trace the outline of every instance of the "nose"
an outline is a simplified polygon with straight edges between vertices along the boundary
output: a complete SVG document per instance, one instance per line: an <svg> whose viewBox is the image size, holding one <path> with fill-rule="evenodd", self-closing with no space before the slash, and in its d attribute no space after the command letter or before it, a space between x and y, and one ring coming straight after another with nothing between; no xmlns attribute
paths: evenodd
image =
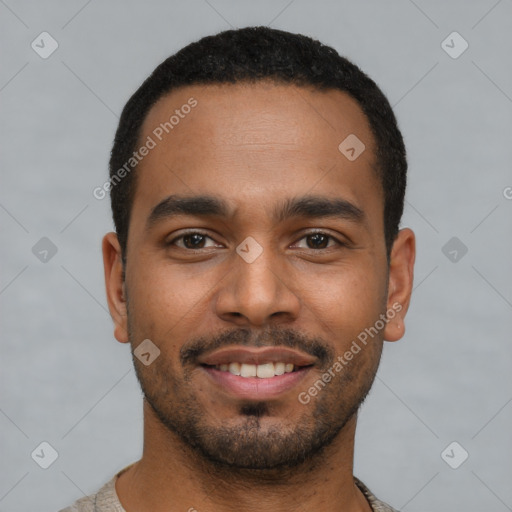
<svg viewBox="0 0 512 512"><path fill-rule="evenodd" d="M279 319L283 322L291 322L297 318L299 314L301 302L290 279L291 274L285 260L273 251L269 246L265 247L261 246L263 250L255 260L245 259L237 253L233 255L234 261L231 270L221 282L221 286L215 298L215 306L218 317L240 326L264 326Z"/></svg>

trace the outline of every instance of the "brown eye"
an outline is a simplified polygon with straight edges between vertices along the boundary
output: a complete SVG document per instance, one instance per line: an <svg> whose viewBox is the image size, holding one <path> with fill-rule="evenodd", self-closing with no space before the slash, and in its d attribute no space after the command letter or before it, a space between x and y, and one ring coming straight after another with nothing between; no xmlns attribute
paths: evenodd
<svg viewBox="0 0 512 512"><path fill-rule="evenodd" d="M204 244L205 240L204 236L200 234L189 234L191 235L187 235L183 236L183 242L185 246L186 247L192 249L202 248Z"/></svg>
<svg viewBox="0 0 512 512"><path fill-rule="evenodd" d="M306 235L299 240L306 240L306 246L305 248L309 249L318 250L325 249L336 246L336 245L341 246L346 245L341 242L330 235L326 233L320 232L315 232ZM329 245L330 240L335 243Z"/></svg>
<svg viewBox="0 0 512 512"><path fill-rule="evenodd" d="M208 239L213 242L212 238L200 232L190 232L181 235L175 238L168 243L168 245L175 245L183 249L188 249L193 250L202 249L206 247L212 247L216 245L205 246L206 242Z"/></svg>
<svg viewBox="0 0 512 512"><path fill-rule="evenodd" d="M310 242L311 240L310 248L317 249L319 249L326 248L330 237L327 235L319 233L315 233L317 234L309 235L306 237Z"/></svg>

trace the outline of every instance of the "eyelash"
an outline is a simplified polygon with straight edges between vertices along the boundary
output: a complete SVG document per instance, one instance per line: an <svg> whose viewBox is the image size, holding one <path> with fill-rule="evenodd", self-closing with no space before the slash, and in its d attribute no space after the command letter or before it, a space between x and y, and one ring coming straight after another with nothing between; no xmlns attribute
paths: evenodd
<svg viewBox="0 0 512 512"><path fill-rule="evenodd" d="M323 231L313 231L307 233L302 236L299 240L315 235L324 235L329 239L334 241L337 245L345 248L348 244L341 241L335 237ZM203 232L197 230L185 232L166 243L167 246L173 246L177 240L180 240L187 236L194 235L200 235L211 240L214 240L209 235ZM189 252L199 252L203 250L203 248L193 249L178 246L179 248ZM331 247L316 249L307 248L306 250L317 252L331 248Z"/></svg>

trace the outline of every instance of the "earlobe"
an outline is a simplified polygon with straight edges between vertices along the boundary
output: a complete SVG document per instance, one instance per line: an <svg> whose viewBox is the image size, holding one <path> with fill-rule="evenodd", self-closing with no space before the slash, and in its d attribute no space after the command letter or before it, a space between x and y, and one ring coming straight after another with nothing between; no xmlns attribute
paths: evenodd
<svg viewBox="0 0 512 512"><path fill-rule="evenodd" d="M413 231L408 228L403 228L397 235L393 244L390 257L387 305L388 319L384 332L384 339L388 341L396 341L403 337L405 330L405 318L409 305L412 291L414 267L415 255L415 236Z"/></svg>
<svg viewBox="0 0 512 512"><path fill-rule="evenodd" d="M116 233L111 232L105 235L102 242L102 246L104 269L106 292L108 305L114 324L114 336L119 342L126 343L130 340L128 338L127 317L126 292L123 272L124 272L122 257L122 253Z"/></svg>
<svg viewBox="0 0 512 512"><path fill-rule="evenodd" d="M403 320L403 316L397 316L392 319L390 319L385 328L384 333L384 339L387 341L396 341L402 338L405 333L405 325Z"/></svg>

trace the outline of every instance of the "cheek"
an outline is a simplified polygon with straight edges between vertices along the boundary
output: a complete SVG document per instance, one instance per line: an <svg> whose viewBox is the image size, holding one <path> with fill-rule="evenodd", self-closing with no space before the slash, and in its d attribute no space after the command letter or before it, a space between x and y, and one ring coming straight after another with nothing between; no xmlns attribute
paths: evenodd
<svg viewBox="0 0 512 512"><path fill-rule="evenodd" d="M172 331L177 332L199 316L205 313L205 300L215 281L211 273L184 271L177 265L173 265L165 261L156 261L148 259L142 261L134 262L134 268L138 269L127 280L130 302L130 310L134 326L140 330L147 330L156 336L161 337Z"/></svg>
<svg viewBox="0 0 512 512"><path fill-rule="evenodd" d="M354 337L368 326L373 325L375 321L384 310L386 302L386 282L385 277L375 266L372 262L361 262L356 264L340 266L328 272L306 277L298 274L296 278L297 288L307 307L319 321L330 328L329 334L334 335L339 339L345 340L349 337Z"/></svg>

